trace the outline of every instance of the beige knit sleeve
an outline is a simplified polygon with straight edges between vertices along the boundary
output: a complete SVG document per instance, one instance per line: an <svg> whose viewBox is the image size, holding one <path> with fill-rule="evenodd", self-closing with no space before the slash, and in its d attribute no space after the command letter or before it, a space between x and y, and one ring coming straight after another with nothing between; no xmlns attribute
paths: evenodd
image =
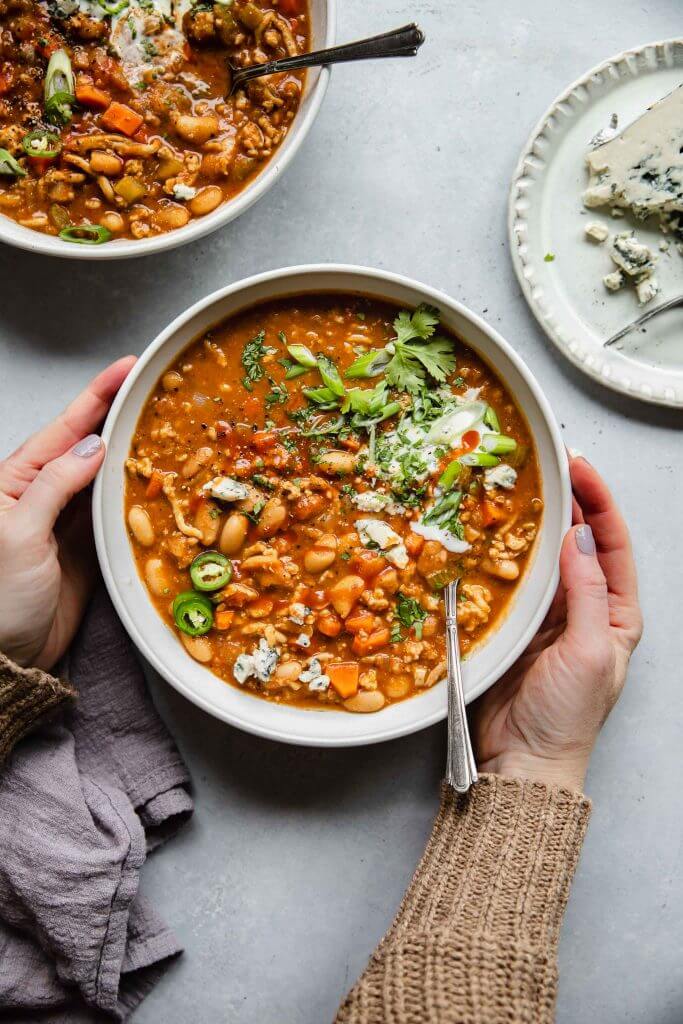
<svg viewBox="0 0 683 1024"><path fill-rule="evenodd" d="M426 850L391 928L373 955L365 971L340 1008L335 1024L523 1024L550 1024L554 1018L557 983L556 955L559 930L590 812L590 802L581 794L533 783L485 774L466 797L457 797L444 785L440 809Z"/></svg>
<svg viewBox="0 0 683 1024"><path fill-rule="evenodd" d="M75 698L77 692L66 683L37 668L21 668L0 653L0 765L6 759L14 744L59 707Z"/></svg>

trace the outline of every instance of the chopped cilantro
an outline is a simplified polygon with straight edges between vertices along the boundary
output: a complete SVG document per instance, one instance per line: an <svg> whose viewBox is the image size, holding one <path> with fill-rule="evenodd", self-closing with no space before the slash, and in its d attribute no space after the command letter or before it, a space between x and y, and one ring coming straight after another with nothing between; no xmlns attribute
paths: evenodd
<svg viewBox="0 0 683 1024"><path fill-rule="evenodd" d="M273 350L264 345L266 332L262 330L245 344L242 354L241 361L246 373L242 381L245 388L249 391L253 390L253 384L264 377L265 373L262 364L262 358Z"/></svg>
<svg viewBox="0 0 683 1024"><path fill-rule="evenodd" d="M264 487L269 490L273 490L276 485L268 478L261 474L254 474L252 477L253 482L258 486Z"/></svg>
<svg viewBox="0 0 683 1024"><path fill-rule="evenodd" d="M271 386L270 392L266 395L265 400L266 408L270 408L272 405L279 404L283 404L287 401L289 394L285 385L277 383L274 379L269 377L268 379Z"/></svg>
<svg viewBox="0 0 683 1024"><path fill-rule="evenodd" d="M544 261L548 263L552 262L555 260L555 256L553 253L547 252L544 257Z"/></svg>
<svg viewBox="0 0 683 1024"><path fill-rule="evenodd" d="M391 643L399 643L404 639L402 633L401 628L401 624L399 621L395 621L392 625L390 640Z"/></svg>
<svg viewBox="0 0 683 1024"><path fill-rule="evenodd" d="M342 552L340 556L342 560L347 561L351 558L351 552L347 550Z"/></svg>
<svg viewBox="0 0 683 1024"><path fill-rule="evenodd" d="M417 600L406 595L399 591L397 595L396 614L399 622L408 629L414 626L415 637L419 640L422 638L423 623L427 616L427 612L423 609Z"/></svg>

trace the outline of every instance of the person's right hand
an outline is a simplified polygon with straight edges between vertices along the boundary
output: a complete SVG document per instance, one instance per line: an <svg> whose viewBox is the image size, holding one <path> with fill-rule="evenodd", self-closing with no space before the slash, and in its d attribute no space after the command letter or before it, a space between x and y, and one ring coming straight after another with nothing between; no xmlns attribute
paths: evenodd
<svg viewBox="0 0 683 1024"><path fill-rule="evenodd" d="M89 503L75 498L92 482L104 458L104 444L94 431L101 425L115 395L135 362L135 356L123 357L98 375L57 419L30 438L0 464L0 652L20 665L50 669L66 650L81 620L97 565L92 545Z"/></svg>
<svg viewBox="0 0 683 1024"><path fill-rule="evenodd" d="M628 531L610 493L600 476L583 458L573 458L570 467L574 497L574 523L564 540L560 560L561 585L543 626L523 656L473 707L473 730L479 768L483 771L581 789L591 752L600 729L624 686L629 659L642 634L642 618L638 602L636 575Z"/></svg>

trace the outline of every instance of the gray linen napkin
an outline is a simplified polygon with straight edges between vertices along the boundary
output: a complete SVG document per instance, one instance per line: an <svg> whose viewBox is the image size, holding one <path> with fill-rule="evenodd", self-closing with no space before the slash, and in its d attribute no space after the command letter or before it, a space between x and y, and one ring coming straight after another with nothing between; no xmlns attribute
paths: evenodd
<svg viewBox="0 0 683 1024"><path fill-rule="evenodd" d="M94 598L62 672L79 690L75 708L20 742L0 776L0 1016L2 1020L77 1024L126 1019L181 950L175 938L138 891L139 872L148 852L174 833L192 812L188 772L174 743L154 709L132 647L102 587Z"/></svg>

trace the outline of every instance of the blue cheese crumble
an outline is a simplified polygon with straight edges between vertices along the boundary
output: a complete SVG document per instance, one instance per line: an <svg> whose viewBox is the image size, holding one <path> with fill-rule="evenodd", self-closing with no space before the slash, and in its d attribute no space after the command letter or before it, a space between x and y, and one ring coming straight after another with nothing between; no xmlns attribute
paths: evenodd
<svg viewBox="0 0 683 1024"><path fill-rule="evenodd" d="M310 692L322 692L327 690L330 684L330 679L323 671L318 658L312 656L307 663L308 667L301 672L298 678L302 682L307 685Z"/></svg>
<svg viewBox="0 0 683 1024"><path fill-rule="evenodd" d="M484 476L483 485L486 490L492 490L497 488L501 488L507 490L511 490L515 487L517 479L517 473L514 468L504 463L500 463L499 465L485 469Z"/></svg>
<svg viewBox="0 0 683 1024"><path fill-rule="evenodd" d="M261 639L250 655L245 653L239 655L233 667L233 676L241 686L251 677L255 677L259 682L264 683L268 682L277 665L279 654L277 650L269 646L265 639Z"/></svg>

